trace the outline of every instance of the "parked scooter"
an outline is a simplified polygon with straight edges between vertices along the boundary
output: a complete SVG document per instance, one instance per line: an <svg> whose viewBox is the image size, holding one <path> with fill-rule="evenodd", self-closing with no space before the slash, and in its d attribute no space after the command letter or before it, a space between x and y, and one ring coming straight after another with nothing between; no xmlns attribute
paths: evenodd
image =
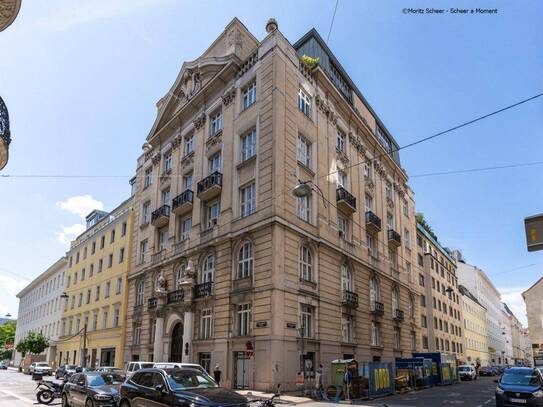
<svg viewBox="0 0 543 407"><path fill-rule="evenodd" d="M56 398L61 398L63 389L65 384L68 380L64 380L61 384L55 383L51 381L46 381L42 379L38 381L36 389L39 389L36 396L39 403L44 404L49 404Z"/></svg>

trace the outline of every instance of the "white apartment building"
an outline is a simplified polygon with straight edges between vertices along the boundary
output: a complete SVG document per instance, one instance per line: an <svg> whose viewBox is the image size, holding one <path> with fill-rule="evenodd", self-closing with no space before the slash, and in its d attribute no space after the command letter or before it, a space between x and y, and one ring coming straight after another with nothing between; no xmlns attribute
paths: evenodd
<svg viewBox="0 0 543 407"><path fill-rule="evenodd" d="M505 364L506 354L509 354L506 348L506 338L507 332L503 335L504 320L504 316L500 294L488 277L482 270L475 266L465 263L461 256L457 254L457 268L458 282L467 288L487 310L486 316L487 322L488 341L490 360L490 365L501 365ZM512 349L510 353L512 356Z"/></svg>
<svg viewBox="0 0 543 407"><path fill-rule="evenodd" d="M513 342L513 328L511 318L508 307L505 303L501 303L502 311L502 325L501 323L502 334L504 338L504 350L503 352L504 364L510 365L508 364L514 365Z"/></svg>
<svg viewBox="0 0 543 407"><path fill-rule="evenodd" d="M16 295L19 299L18 317L15 340L15 345L30 332L40 332L50 340L50 346L46 352L47 355L46 360L50 363L54 363L56 355L56 346L55 341L58 340L62 310L61 306L62 302L60 297L64 291L65 283L65 276L67 264L67 259L63 257L58 260ZM21 353L15 352L14 363L17 367L23 358Z"/></svg>

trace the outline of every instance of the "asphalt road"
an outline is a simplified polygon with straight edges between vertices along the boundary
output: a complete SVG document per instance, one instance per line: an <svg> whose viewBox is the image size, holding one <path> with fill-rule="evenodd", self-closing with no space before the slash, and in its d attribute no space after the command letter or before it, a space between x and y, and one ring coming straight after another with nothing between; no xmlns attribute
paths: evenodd
<svg viewBox="0 0 543 407"><path fill-rule="evenodd" d="M6 370L0 370L0 407L18 407L39 406L35 393L36 382L32 381L31 376L20 373L15 370L10 369ZM59 399L50 404L52 406L61 406L60 399ZM46 377L45 380L54 380L54 376L52 377Z"/></svg>

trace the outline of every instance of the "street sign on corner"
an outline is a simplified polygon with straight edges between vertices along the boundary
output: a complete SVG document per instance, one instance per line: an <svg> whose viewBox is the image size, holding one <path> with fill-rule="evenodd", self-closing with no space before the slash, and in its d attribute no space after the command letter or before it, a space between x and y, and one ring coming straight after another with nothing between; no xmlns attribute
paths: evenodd
<svg viewBox="0 0 543 407"><path fill-rule="evenodd" d="M524 221L525 225L526 237L528 251L534 251L543 250L543 214L539 214L527 217L526 217Z"/></svg>

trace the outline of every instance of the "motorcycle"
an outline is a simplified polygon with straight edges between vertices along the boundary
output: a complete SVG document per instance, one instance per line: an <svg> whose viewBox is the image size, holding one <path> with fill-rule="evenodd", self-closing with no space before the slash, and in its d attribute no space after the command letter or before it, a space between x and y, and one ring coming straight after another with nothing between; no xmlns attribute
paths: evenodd
<svg viewBox="0 0 543 407"><path fill-rule="evenodd" d="M40 380L37 385L36 389L39 389L36 396L39 403L44 404L49 404L56 398L61 398L63 389L66 382L66 380L60 384L49 381Z"/></svg>

